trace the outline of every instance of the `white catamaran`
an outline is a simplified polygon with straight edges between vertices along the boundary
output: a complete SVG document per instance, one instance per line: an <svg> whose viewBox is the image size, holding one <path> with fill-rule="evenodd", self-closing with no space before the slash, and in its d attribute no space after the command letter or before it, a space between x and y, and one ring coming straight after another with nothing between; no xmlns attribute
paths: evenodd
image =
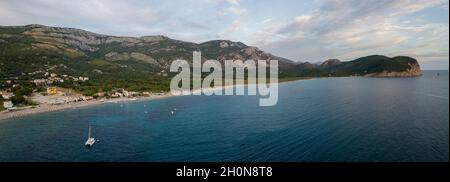
<svg viewBox="0 0 450 182"><path fill-rule="evenodd" d="M90 147L92 147L94 144L96 140L94 139L96 138L91 137L91 127L89 124L89 131L88 138L85 144L85 146Z"/></svg>

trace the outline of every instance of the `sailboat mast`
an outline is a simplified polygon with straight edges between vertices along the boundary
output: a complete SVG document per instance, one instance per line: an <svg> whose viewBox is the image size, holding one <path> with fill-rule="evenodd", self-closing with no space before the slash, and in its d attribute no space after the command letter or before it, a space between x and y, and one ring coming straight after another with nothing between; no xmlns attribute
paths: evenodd
<svg viewBox="0 0 450 182"><path fill-rule="evenodd" d="M89 129L88 138L91 138L91 125L89 123Z"/></svg>

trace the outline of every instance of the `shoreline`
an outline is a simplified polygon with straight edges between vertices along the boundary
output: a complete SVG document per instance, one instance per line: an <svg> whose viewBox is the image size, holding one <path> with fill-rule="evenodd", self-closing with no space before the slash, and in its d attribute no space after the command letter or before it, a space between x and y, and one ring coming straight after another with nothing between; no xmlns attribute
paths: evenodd
<svg viewBox="0 0 450 182"><path fill-rule="evenodd" d="M141 97L123 98L119 98L107 99L103 101L99 100L95 100L75 102L66 103L58 105L41 104L36 106L32 106L32 108L28 108L20 110L12 111L5 110L0 112L0 122L4 121L7 119L17 118L34 115L40 114L67 110L100 105L104 104L113 103L123 102L138 101L147 101L167 98L181 96L186 96L184 95L172 95L169 91L163 95L153 95L149 97ZM214 91L218 89L225 89L234 88L240 86L245 86L246 84L242 85L225 85L220 88L212 88L191 90L191 94L197 92L209 92ZM312 78L300 78L298 79L281 81L277 84L287 83L297 81L314 79Z"/></svg>
<svg viewBox="0 0 450 182"><path fill-rule="evenodd" d="M57 105L42 104L29 108L21 110L13 111L9 111L5 110L0 112L0 122L4 121L7 119L18 118L26 116L34 115L38 114L54 112L73 109L82 108L86 107L102 105L102 104L115 103L123 102L138 101L153 100L166 98L170 97L174 97L174 95L154 95L156 96L146 97L123 98L107 99L105 101L97 100L74 102Z"/></svg>

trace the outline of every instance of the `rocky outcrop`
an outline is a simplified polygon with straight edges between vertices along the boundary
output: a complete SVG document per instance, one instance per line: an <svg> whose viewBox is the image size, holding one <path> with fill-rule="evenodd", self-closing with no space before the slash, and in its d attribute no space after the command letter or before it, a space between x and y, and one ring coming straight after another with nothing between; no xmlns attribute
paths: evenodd
<svg viewBox="0 0 450 182"><path fill-rule="evenodd" d="M150 56L149 56L145 54L135 52L129 53L127 52L123 53L111 52L107 54L106 53L105 58L106 60L115 61L124 61L132 59L138 60L147 63L155 65L158 65L158 62Z"/></svg>
<svg viewBox="0 0 450 182"><path fill-rule="evenodd" d="M331 66L333 66L341 64L341 61L338 59L329 59L320 64L320 66L326 67Z"/></svg>
<svg viewBox="0 0 450 182"><path fill-rule="evenodd" d="M153 42L157 42L161 41L168 40L168 37L163 36L159 35L157 36L144 36L139 39L144 41L145 42L149 42L147 43Z"/></svg>
<svg viewBox="0 0 450 182"><path fill-rule="evenodd" d="M422 74L422 72L418 63L409 63L410 68L404 71L386 71L375 73L370 73L365 75L365 76L372 77L412 77L421 76Z"/></svg>

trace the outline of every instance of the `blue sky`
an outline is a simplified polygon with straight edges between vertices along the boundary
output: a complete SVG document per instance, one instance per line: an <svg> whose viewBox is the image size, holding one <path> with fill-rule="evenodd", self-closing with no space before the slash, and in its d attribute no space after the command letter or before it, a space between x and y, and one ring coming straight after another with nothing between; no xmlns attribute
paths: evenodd
<svg viewBox="0 0 450 182"><path fill-rule="evenodd" d="M49 0L26 0L20 1L0 0L0 25L12 25L39 24L79 28L103 34L127 36L164 35L177 39L199 43L207 40L220 39L239 41L252 46L256 46L271 53L297 61L319 62L331 58L337 58L346 61L372 54L382 54L390 56L405 55L417 58L424 69L449 69L449 0L288 0L166 0L162 1L146 0L123 1L119 0L73 0L69 1Z"/></svg>

